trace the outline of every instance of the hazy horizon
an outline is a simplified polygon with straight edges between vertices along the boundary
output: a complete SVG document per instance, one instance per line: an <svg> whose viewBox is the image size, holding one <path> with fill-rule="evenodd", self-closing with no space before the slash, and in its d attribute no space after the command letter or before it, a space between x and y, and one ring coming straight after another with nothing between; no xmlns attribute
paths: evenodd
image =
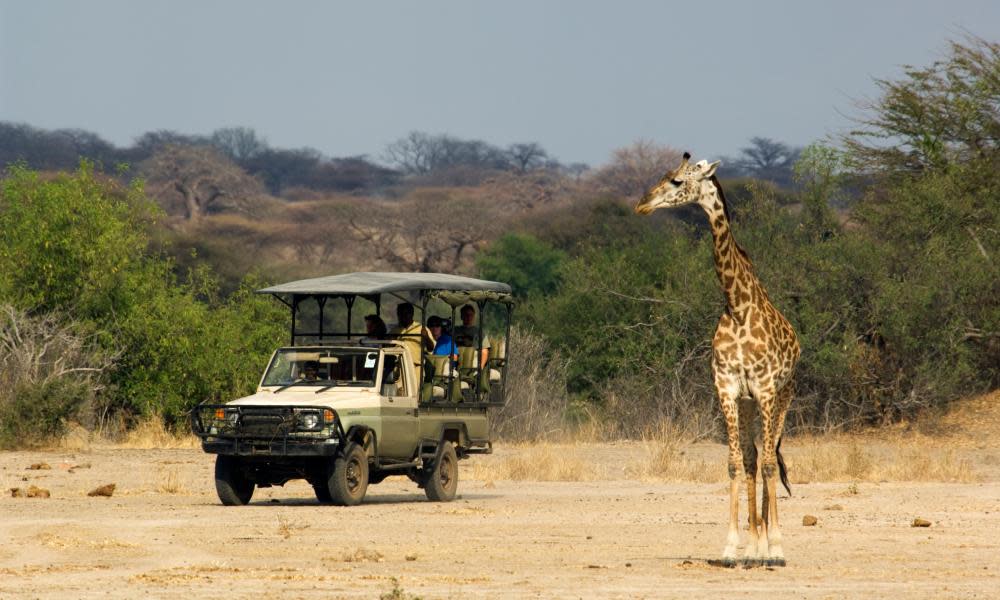
<svg viewBox="0 0 1000 600"><path fill-rule="evenodd" d="M982 1L866 3L854 0L827 5L784 2L691 4L567 2L391 2L358 4L233 2L148 4L120 0L82 3L59 0L42 3L0 0L0 119L48 129L77 128L92 131L122 147L144 132L163 129L201 135L226 126L252 127L277 148L313 147L332 157L366 155L381 162L384 146L414 130L486 141L500 146L536 141L560 162L602 164L613 150L641 138L692 151L697 157L731 156L758 135L799 147L849 128L855 100L877 96L874 78L898 78L904 64L924 66L943 56L949 42L970 33L992 41L1000 38L1000 3Z"/></svg>

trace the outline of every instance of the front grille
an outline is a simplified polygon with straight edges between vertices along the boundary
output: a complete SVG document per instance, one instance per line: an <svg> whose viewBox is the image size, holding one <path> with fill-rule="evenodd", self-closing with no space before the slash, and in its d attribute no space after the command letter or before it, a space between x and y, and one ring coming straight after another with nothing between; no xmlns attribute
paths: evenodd
<svg viewBox="0 0 1000 600"><path fill-rule="evenodd" d="M289 409L260 408L252 407L242 407L237 431L237 435L248 436L263 436L267 437L285 435L292 431L295 422L293 412Z"/></svg>

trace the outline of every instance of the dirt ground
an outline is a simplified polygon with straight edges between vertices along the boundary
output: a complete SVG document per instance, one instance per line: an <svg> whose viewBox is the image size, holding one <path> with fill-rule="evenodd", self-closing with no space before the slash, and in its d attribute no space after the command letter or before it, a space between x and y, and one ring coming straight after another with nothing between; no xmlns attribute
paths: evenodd
<svg viewBox="0 0 1000 600"><path fill-rule="evenodd" d="M495 455L464 460L458 500L433 504L407 479L391 478L372 488L361 507L343 508L318 505L304 481L257 491L250 507L222 507L212 485L213 458L197 449L143 449L97 446L76 451L0 452L0 598L237 598L278 594L285 598L648 598L791 597L820 598L899 597L915 598L997 597L1000 580L1000 442L977 434L952 445L947 437L919 438L933 455L941 448L959 447L957 459L974 473L970 482L893 481L876 478L798 483L780 505L788 567L727 569L709 565L722 551L726 533L725 451L718 443L689 446L683 455L721 473L699 483L629 476L627 465L648 455L640 444L567 446L580 460L602 467L584 481L517 481L501 479L503 463L531 449L501 447ZM785 445L791 463L804 461L810 444L790 438ZM9 489L30 490L31 486L47 490L51 497L13 497ZM117 485L112 497L90 497L86 493L109 482ZM915 518L930 520L930 527L911 527ZM815 526L803 526L806 514L818 518Z"/></svg>

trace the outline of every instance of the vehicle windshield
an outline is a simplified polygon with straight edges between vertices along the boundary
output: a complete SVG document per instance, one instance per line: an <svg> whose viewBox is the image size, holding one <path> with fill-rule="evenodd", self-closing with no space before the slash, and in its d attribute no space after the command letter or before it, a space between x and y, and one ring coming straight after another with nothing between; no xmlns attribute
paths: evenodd
<svg viewBox="0 0 1000 600"><path fill-rule="evenodd" d="M371 387L375 385L375 377L379 351L364 349L321 348L291 348L278 350L267 369L262 386L326 386Z"/></svg>

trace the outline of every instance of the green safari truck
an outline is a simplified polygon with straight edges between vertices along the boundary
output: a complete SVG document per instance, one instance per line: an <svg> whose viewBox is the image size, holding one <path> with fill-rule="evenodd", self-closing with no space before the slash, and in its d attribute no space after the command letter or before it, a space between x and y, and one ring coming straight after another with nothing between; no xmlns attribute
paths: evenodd
<svg viewBox="0 0 1000 600"><path fill-rule="evenodd" d="M507 346L514 302L508 284L445 274L365 272L296 281L259 290L278 299L290 309L290 343L273 354L254 394L223 404L201 404L192 411L191 424L205 451L216 455L215 484L220 501L226 505L247 505L256 488L281 485L296 478L309 481L319 502L350 506L362 502L368 486L391 476L405 476L420 486L431 501L450 501L457 495L458 461L475 454L492 453L489 411L504 404L507 372ZM387 332L381 320L383 300L396 299L398 312L417 316ZM374 331L352 331L352 324L363 309ZM430 320L439 334L436 354L426 325ZM461 314L464 325L455 325Z"/></svg>

